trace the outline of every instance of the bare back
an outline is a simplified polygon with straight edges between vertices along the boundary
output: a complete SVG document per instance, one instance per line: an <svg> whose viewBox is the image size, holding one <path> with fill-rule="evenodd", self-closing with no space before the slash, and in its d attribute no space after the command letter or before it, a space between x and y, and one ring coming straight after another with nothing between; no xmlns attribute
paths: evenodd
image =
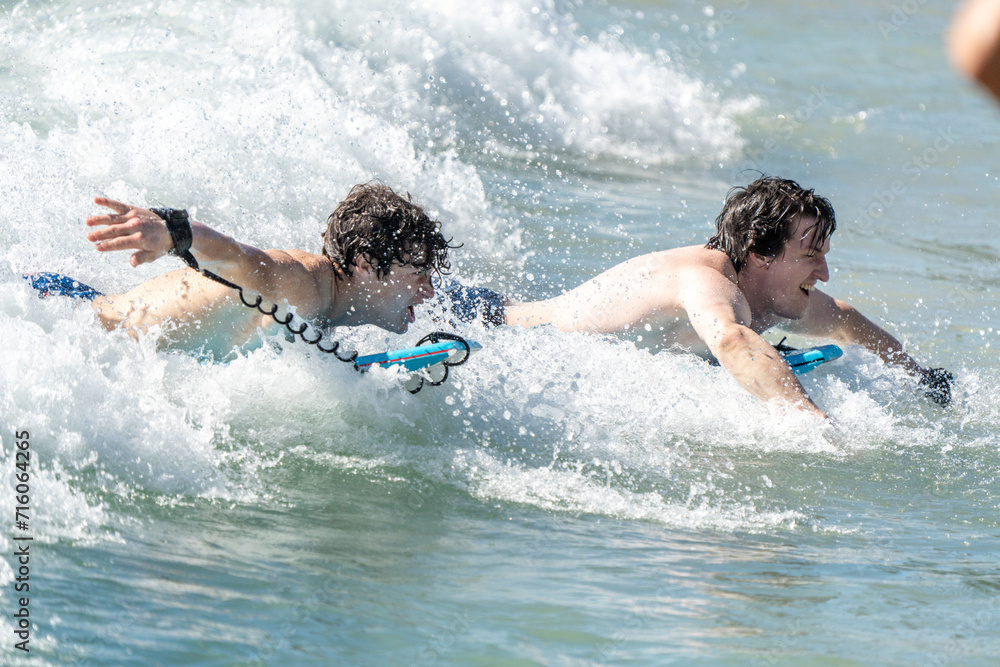
<svg viewBox="0 0 1000 667"><path fill-rule="evenodd" d="M655 345L667 347L675 344L699 353L708 352L691 323L685 297L690 294L692 284L724 283L735 290L736 276L732 264L724 253L699 246L690 246L639 256L616 266L563 295L541 302L510 304L507 309L507 323L527 327L550 324L563 331L616 334L638 332ZM714 280L704 280L706 274Z"/></svg>

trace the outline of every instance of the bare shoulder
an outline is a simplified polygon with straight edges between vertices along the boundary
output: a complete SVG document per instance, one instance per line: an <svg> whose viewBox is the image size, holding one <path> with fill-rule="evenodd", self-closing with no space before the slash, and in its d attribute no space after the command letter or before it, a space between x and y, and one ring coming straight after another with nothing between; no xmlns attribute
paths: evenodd
<svg viewBox="0 0 1000 667"><path fill-rule="evenodd" d="M625 277L637 295L644 295L650 305L650 310L662 314L670 314L682 309L688 313L718 304L741 304L745 302L737 285L737 277L732 264L724 253L699 246L689 246L649 254L630 260L626 265L632 267L625 272Z"/></svg>
<svg viewBox="0 0 1000 667"><path fill-rule="evenodd" d="M691 311L704 309L703 304L736 302L738 297L732 265L723 253L692 246L645 254L623 262L562 295L546 301L514 304L507 309L507 323L525 326L553 324L561 330L597 333L617 333L636 330L645 326L664 333L664 339L675 342L686 337L689 329L684 329Z"/></svg>
<svg viewBox="0 0 1000 667"><path fill-rule="evenodd" d="M739 287L736 273L732 263L723 252L698 246L684 248L683 267L679 271L678 298L692 319L692 324L696 324L695 320L710 318L716 322L736 322L750 326L752 319L752 312L746 299Z"/></svg>
<svg viewBox="0 0 1000 667"><path fill-rule="evenodd" d="M661 266L685 281L702 282L709 285L718 285L725 283L735 286L737 282L737 276L732 263L722 251L707 249L701 246L689 246L659 253L661 257L660 262Z"/></svg>
<svg viewBox="0 0 1000 667"><path fill-rule="evenodd" d="M326 257L295 249L282 250L270 249L262 251L270 260L271 281L275 293L274 297L287 299L289 302L309 308L327 296L333 276L330 262Z"/></svg>
<svg viewBox="0 0 1000 667"><path fill-rule="evenodd" d="M800 319L783 321L781 327L790 332L814 336L831 336L841 340L844 331L849 329L859 313L849 303L835 298L818 289L813 289L809 298L809 302L804 315Z"/></svg>
<svg viewBox="0 0 1000 667"><path fill-rule="evenodd" d="M684 259L688 265L694 268L701 268L710 270L723 276L734 284L737 278L735 269L731 261L724 252L699 246L691 246L678 249L683 252Z"/></svg>
<svg viewBox="0 0 1000 667"><path fill-rule="evenodd" d="M651 309L654 303L657 310L669 310L679 308L690 297L700 299L706 293L718 294L738 291L736 287L737 278L731 262L724 253L699 246L688 246L638 256L614 267L574 291L580 293L598 292L614 294L617 301L626 298L644 298Z"/></svg>
<svg viewBox="0 0 1000 667"><path fill-rule="evenodd" d="M296 249L288 249L286 250L270 250L264 251L268 254L276 261L284 263L292 263L296 264L298 269L309 273L320 272L324 271L329 268L330 262L325 256L307 252Z"/></svg>
<svg viewBox="0 0 1000 667"><path fill-rule="evenodd" d="M609 272L617 270L623 273L640 272L653 272L663 274L677 275L689 269L695 272L712 271L735 283L736 273L731 262L722 251L706 249L702 246L686 246L647 254L630 259Z"/></svg>

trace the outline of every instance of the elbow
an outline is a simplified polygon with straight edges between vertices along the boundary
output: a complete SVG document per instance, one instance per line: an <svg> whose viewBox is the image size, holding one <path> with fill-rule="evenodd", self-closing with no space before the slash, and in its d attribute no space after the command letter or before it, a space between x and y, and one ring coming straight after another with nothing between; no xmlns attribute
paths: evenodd
<svg viewBox="0 0 1000 667"><path fill-rule="evenodd" d="M748 329L741 325L735 325L725 329L716 337L713 352L720 361L747 348L750 341L750 333Z"/></svg>
<svg viewBox="0 0 1000 667"><path fill-rule="evenodd" d="M745 326L737 324L725 328L714 340L714 346L710 346L713 353L718 361L732 373L738 374L744 369L757 363L769 361L780 364L782 358L771 346L758 335Z"/></svg>

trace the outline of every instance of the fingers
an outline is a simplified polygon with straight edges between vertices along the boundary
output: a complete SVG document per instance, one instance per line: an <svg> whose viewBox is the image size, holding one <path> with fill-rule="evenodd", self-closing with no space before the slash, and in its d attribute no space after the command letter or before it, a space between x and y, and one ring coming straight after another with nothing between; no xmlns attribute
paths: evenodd
<svg viewBox="0 0 1000 667"><path fill-rule="evenodd" d="M91 216L85 219L85 226L96 226L120 224L129 218L125 215L100 215L98 216Z"/></svg>
<svg viewBox="0 0 1000 667"><path fill-rule="evenodd" d="M105 241L124 236L132 235L136 234L136 224L122 224L128 222L128 219L116 220L106 223L94 223L97 224L108 224L104 228L92 231L87 234L87 240L95 243ZM114 218L119 216L98 216L106 218ZM94 226L89 223L93 219L88 219L88 225Z"/></svg>
<svg viewBox="0 0 1000 667"><path fill-rule="evenodd" d="M119 225L128 221L139 217L137 212L133 210L129 212L118 214L110 214L91 216L85 219L85 225L90 227L97 226L104 226Z"/></svg>
<svg viewBox="0 0 1000 667"><path fill-rule="evenodd" d="M143 208L129 205L121 202L103 197L95 197L94 202L98 205L110 208L116 212L112 214L105 214L88 217L84 223L88 226L117 225L137 217L146 212L154 219L160 219L154 213L150 212Z"/></svg>
<svg viewBox="0 0 1000 667"><path fill-rule="evenodd" d="M94 202L98 205L110 208L121 214L126 214L132 207L129 206L121 202L103 197L95 197Z"/></svg>
<svg viewBox="0 0 1000 667"><path fill-rule="evenodd" d="M160 256L156 252L150 251L138 251L132 255L130 261L132 266L136 267L142 264L152 262Z"/></svg>
<svg viewBox="0 0 1000 667"><path fill-rule="evenodd" d="M139 232L135 232L130 234L117 236L108 240L100 241L95 243L95 248L99 251L104 252L133 249L142 251L144 249L142 245L143 235ZM111 228L103 232L117 231L117 228Z"/></svg>
<svg viewBox="0 0 1000 667"><path fill-rule="evenodd" d="M125 250L135 250L129 261L133 267L154 261L168 252L173 246L173 240L163 220L150 210L130 205L103 197L94 197L95 204L111 209L114 213L92 216L86 219L85 224L89 227L99 227L87 233L87 239L94 244L96 249L101 252L109 252Z"/></svg>
<svg viewBox="0 0 1000 667"><path fill-rule="evenodd" d="M121 224L136 216L127 212L126 213L91 216L85 219L85 226L97 226L116 225Z"/></svg>

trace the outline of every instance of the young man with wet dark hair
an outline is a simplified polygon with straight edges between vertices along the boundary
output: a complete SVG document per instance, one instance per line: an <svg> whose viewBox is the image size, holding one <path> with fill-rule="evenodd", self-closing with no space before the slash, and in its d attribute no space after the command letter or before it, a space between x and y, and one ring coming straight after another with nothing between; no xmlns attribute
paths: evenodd
<svg viewBox="0 0 1000 667"><path fill-rule="evenodd" d="M820 252L836 229L835 213L831 204L826 198L816 195L813 190L805 190L792 180L763 177L744 188L736 187L730 191L722 211L716 220L717 233L706 243L705 248L720 250L730 259L737 274L746 266L750 253L773 258L780 254L791 239L798 218L804 215L815 219L816 223L810 230L809 246L813 252Z"/></svg>
<svg viewBox="0 0 1000 667"><path fill-rule="evenodd" d="M826 258L837 222L830 202L790 180L763 177L743 188L732 189L716 222L717 232L705 246L692 246L648 254L624 262L563 295L542 302L501 304L502 312L496 313L496 294L487 304L494 320L527 327L548 324L565 331L612 333L639 332L658 347L677 346L718 360L743 387L761 399L786 401L825 418L776 349L759 335L777 324L791 332L867 347L888 363L897 364L932 385L934 401L948 403L950 373L922 369L903 349L900 342L844 301L836 300L815 288L830 278ZM472 311L459 292L460 311Z"/></svg>
<svg viewBox="0 0 1000 667"><path fill-rule="evenodd" d="M351 276L359 257L363 257L373 266L379 279L386 277L394 265L409 265L425 272L447 273L449 268L448 251L451 247L440 232L440 223L430 220L424 211L408 198L402 198L381 182L355 186L327 219L327 228L323 235L323 253L345 276Z"/></svg>
<svg viewBox="0 0 1000 667"><path fill-rule="evenodd" d="M355 186L328 219L321 255L298 250L264 250L242 243L188 217L186 212L167 209L151 210L100 197L94 201L113 212L88 218L85 225L94 228L87 237L99 251L132 251L132 266L155 261L170 252L263 298L264 303L278 304L281 312L291 306L299 317L321 328L370 324L401 334L414 320L414 307L434 295L430 274L447 272L450 243L441 233L439 222L430 219L420 207L378 182ZM187 267L156 277L121 295L105 295L52 274L37 274L32 281L40 291L64 292L90 299L106 329L124 327L134 335L161 325L168 343L192 348L208 340L208 347L224 353L248 341L258 329L276 329L275 319L243 304L237 291Z"/></svg>

